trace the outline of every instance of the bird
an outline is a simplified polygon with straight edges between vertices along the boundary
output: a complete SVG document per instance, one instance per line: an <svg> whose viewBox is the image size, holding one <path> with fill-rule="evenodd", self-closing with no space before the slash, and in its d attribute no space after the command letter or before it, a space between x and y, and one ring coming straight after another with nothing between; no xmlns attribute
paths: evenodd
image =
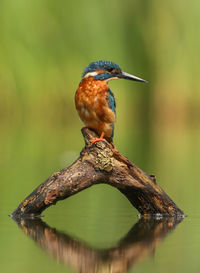
<svg viewBox="0 0 200 273"><path fill-rule="evenodd" d="M96 132L99 137L91 140L92 144L93 143L106 139L108 142L113 143L114 129L114 125L116 118L116 104L114 95L110 89L108 83L110 80L117 79L124 79L141 82L148 82L143 79L122 71L120 66L111 61L99 60L91 63L84 69L82 74L82 78L78 87L75 94L75 104L76 108L81 120L82 120L86 127L91 129Z"/></svg>

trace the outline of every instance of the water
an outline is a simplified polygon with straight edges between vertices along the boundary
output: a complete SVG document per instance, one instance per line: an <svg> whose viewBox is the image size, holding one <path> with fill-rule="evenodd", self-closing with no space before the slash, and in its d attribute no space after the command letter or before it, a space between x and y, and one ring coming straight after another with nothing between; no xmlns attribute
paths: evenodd
<svg viewBox="0 0 200 273"><path fill-rule="evenodd" d="M60 202L44 211L42 219L32 220L22 220L17 223L8 216L17 206L39 183L43 181L56 170L60 169L75 159L82 144L78 142L72 144L65 141L65 135L59 132L60 141L53 135L57 144L52 145L52 136L44 143L45 135L37 138L33 138L34 133L38 134L33 127L23 131L16 126L2 148L7 156L1 163L1 188L0 215L1 219L0 234L1 245L0 250L0 264L3 272L79 272L170 272L199 272L200 268L199 254L200 246L200 218L198 194L199 190L198 177L198 145L193 149L194 144L188 140L195 138L196 132L191 130L185 135L184 140L173 138L173 141L169 141L169 137L160 144L154 138L150 145L151 152L143 162L139 154L134 154L135 144L129 149L119 143L121 151L135 161L140 157L140 166L146 171L157 174L158 182L175 202L189 216L179 223L172 219L150 220L139 220L138 213L122 195L115 189L106 185L97 185ZM138 144L137 150L142 150L142 144L135 138L134 143ZM63 152L63 143L67 144ZM3 140L3 133L0 138ZM41 148L35 149L38 145Z"/></svg>
<svg viewBox="0 0 200 273"><path fill-rule="evenodd" d="M156 273L160 272L193 273L200 272L200 206L199 195L200 189L199 176L200 132L199 60L199 1L148 1L114 1L64 1L21 1L0 1L0 178L0 270L5 273L16 272L24 273L41 272L78 272L82 268L88 272L123 272ZM23 221L16 223L8 216L29 193L54 172L71 164L78 156L84 144L79 130L83 124L79 121L74 105L74 94L78 85L83 68L90 62L99 59L104 59L116 62L126 71L148 80L149 84L142 84L125 81L112 81L109 88L114 92L117 104L117 120L115 128L115 143L120 152L149 174L155 174L158 183L181 209L189 216L176 226L172 219L149 222L138 222L138 213L122 195L115 189L105 185L95 186L67 199L44 211L42 221Z"/></svg>
<svg viewBox="0 0 200 273"><path fill-rule="evenodd" d="M130 268L134 267L136 264L141 262L146 256L154 254L156 249L166 235L174 229L179 222L174 219L153 220L155 219L148 220L141 219L133 225L126 235L114 244L113 246L102 249L96 247L92 247L87 241L78 239L71 235L64 232L61 232L49 226L40 219L25 219L17 221L19 226L27 236L34 240L39 247L56 260L62 263L78 272L125 272Z"/></svg>

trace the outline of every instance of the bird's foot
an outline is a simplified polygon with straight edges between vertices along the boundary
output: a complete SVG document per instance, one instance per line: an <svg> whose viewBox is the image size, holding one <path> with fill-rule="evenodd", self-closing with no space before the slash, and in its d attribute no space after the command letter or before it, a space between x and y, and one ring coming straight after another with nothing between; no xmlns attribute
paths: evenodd
<svg viewBox="0 0 200 273"><path fill-rule="evenodd" d="M92 144L96 143L96 142L104 140L105 133L103 131L100 137L101 138L96 138L92 140L91 141Z"/></svg>

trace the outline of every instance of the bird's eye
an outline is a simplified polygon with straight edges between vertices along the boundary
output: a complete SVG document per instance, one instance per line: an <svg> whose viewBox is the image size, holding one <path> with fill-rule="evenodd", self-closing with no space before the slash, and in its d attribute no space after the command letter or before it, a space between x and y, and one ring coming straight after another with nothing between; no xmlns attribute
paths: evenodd
<svg viewBox="0 0 200 273"><path fill-rule="evenodd" d="M107 71L110 72L114 72L114 69L112 68L108 68Z"/></svg>

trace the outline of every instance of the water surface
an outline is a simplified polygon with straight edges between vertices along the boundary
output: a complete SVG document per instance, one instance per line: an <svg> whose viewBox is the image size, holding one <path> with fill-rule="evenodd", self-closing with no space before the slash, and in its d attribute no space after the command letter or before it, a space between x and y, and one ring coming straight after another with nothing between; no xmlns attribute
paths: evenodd
<svg viewBox="0 0 200 273"><path fill-rule="evenodd" d="M0 258L3 272L32 272L146 272L189 272L199 272L200 266L199 258L200 242L200 220L197 182L198 178L198 147L190 152L193 143L176 141L175 137L172 142L168 144L168 151L160 143L152 142L151 153L147 154L145 159L140 167L156 174L159 183L176 203L188 216L179 224L173 219L147 221L139 220L137 212L120 192L107 185L97 185L60 202L44 211L42 219L34 221L30 220L22 220L16 223L8 216L17 206L39 183L43 181L53 172L60 169L74 160L78 154L78 149L72 149L76 144L66 144L65 151L62 150L65 136L60 133L61 142L60 147L58 139L52 147L51 138L42 145L40 149L35 149L46 136L35 138L33 144L33 131L19 131L15 129L3 149L7 152L7 157L2 163L1 173L2 177L1 206L0 214L1 220L0 235L1 239ZM126 150L122 145L122 151L134 160L137 156L133 149ZM187 133L187 139L194 138L194 130ZM174 142L176 142L176 152L174 152Z"/></svg>

